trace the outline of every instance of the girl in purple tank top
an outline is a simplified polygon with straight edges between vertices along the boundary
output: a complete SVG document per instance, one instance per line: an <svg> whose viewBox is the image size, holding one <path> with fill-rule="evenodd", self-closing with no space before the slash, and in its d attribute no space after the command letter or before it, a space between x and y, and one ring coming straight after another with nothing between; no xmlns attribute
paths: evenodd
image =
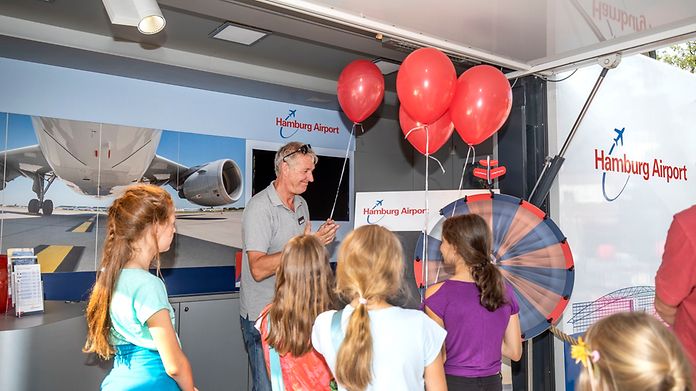
<svg viewBox="0 0 696 391"><path fill-rule="evenodd" d="M490 228L484 219L474 213L448 218L443 225L441 251L445 265L453 268L454 274L449 280L428 287L425 294L425 312L448 331L445 341L445 372L449 390L502 391L502 382L500 372L502 355L516 361L520 359L522 352L522 343L519 319L519 307L511 287L505 283L500 272L491 260L491 248L492 236Z"/></svg>

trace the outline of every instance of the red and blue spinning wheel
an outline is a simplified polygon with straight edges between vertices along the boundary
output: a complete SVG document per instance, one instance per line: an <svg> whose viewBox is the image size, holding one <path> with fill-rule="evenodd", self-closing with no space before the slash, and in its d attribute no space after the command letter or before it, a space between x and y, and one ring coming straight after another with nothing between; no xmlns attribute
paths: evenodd
<svg viewBox="0 0 696 391"><path fill-rule="evenodd" d="M493 232L493 259L504 277L513 288L520 307L520 320L523 340L530 339L540 334L558 321L568 302L574 285L574 264L572 254L566 239L556 224L534 205L513 196L497 194L482 194L467 197L451 203L440 210L441 218L428 233L428 268L427 286L449 278L448 270L443 266L440 250L442 224L447 217L471 213L478 214L487 221ZM423 287L424 278L422 256L424 236L422 234L415 249L414 270L418 286Z"/></svg>

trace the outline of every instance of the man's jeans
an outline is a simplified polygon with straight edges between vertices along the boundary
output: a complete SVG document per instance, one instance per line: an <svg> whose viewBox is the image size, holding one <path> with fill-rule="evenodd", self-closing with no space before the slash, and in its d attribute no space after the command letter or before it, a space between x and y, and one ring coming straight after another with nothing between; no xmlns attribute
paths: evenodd
<svg viewBox="0 0 696 391"><path fill-rule="evenodd" d="M251 371L253 386L252 391L271 391L272 389L265 364L260 332L254 326L255 320L248 320L248 314L246 318L240 316L241 328L246 350L248 354L248 358Z"/></svg>

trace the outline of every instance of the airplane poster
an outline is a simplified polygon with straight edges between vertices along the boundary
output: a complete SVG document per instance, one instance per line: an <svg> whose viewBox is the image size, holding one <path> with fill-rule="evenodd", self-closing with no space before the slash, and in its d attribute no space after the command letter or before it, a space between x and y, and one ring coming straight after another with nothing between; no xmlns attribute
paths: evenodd
<svg viewBox="0 0 696 391"><path fill-rule="evenodd" d="M162 267L219 266L234 264L234 254L241 246L241 208L244 204L242 182L245 158L245 140L234 138L43 117L0 113L0 168L2 213L0 217L0 248L34 247L44 272L92 271L97 269L106 225L106 210L122 188L136 182L150 183L162 186L172 195L177 209L177 232L171 250L161 256Z"/></svg>

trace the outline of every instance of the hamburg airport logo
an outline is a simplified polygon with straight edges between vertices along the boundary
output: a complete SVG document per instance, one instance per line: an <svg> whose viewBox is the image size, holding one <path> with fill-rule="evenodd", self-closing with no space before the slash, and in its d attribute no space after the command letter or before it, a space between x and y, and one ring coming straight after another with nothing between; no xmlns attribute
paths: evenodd
<svg viewBox="0 0 696 391"><path fill-rule="evenodd" d="M602 192L604 197L607 201L611 202L617 199L622 193L626 187L630 178L630 175L627 175L624 183L620 190L616 195L612 197L607 194L606 187L606 181L607 173L605 170L602 174ZM620 143L622 147L624 143L623 136L626 127L619 129L615 128L616 136L613 141L609 150L608 156L611 156Z"/></svg>
<svg viewBox="0 0 696 391"><path fill-rule="evenodd" d="M656 178L660 178L664 180L668 183L673 183L677 181L687 181L687 168L685 164L679 165L673 165L659 158L653 158L651 163L647 161L629 159L624 148L624 137L625 127L620 129L615 128L616 137L612 139L612 143L607 153L602 149L594 149L594 160L595 170L602 170L602 192L605 199L610 202L614 201L622 194L626 187L631 176L639 176L646 181ZM607 178L609 172L622 174L626 174L625 180L622 180L623 184L618 192L607 192ZM621 153L616 151L621 149ZM619 153L623 155L618 157Z"/></svg>
<svg viewBox="0 0 696 391"><path fill-rule="evenodd" d="M363 214L367 215L367 220L366 218L368 224L375 224L382 220L387 214L385 213L379 213L385 210L383 206L383 199L381 200L377 200L372 208L364 208ZM378 209L376 208L381 207Z"/></svg>
<svg viewBox="0 0 696 391"><path fill-rule="evenodd" d="M286 139L293 137L299 130L304 130L309 133L314 132L326 134L339 134L339 126L330 126L318 122L312 123L299 121L297 118L297 109L289 109L287 115L283 116L275 116L275 123L279 128L279 133L281 138Z"/></svg>
<svg viewBox="0 0 696 391"><path fill-rule="evenodd" d="M289 124L288 120L295 117L297 109L293 110L289 110L288 114L284 120L280 120L280 117L276 117L276 124L280 124L279 131L281 138L290 138L299 131L299 127L295 127L294 130L288 131L287 129L284 133L284 127L288 127L282 125L287 125Z"/></svg>

